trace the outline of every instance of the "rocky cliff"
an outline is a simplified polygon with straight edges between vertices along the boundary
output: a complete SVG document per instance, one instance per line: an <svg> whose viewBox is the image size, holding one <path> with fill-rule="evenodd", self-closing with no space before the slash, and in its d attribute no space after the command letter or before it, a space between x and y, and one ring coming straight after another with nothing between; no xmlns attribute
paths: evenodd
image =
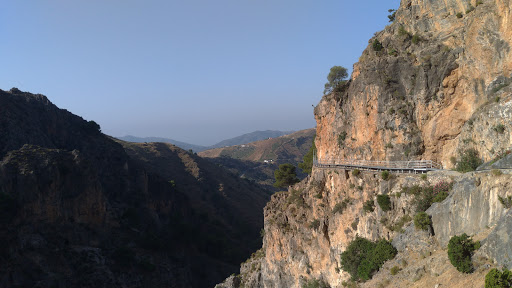
<svg viewBox="0 0 512 288"><path fill-rule="evenodd" d="M319 168L314 168L310 177L286 191L274 194L265 209L265 233L263 247L241 266L240 275L232 277L218 287L270 287L301 287L311 280L321 280L331 287L343 287L349 284L349 275L341 269L340 255L357 235L371 240L390 239L399 254L374 275L373 280L359 284L364 287L424 287L440 284L450 287L482 287L485 274L491 267L503 265L510 268L511 260L507 243L509 235L509 208L499 200L509 197L510 163L501 159L506 155L511 143L511 91L509 86L512 61L510 53L512 17L510 13L512 2L499 0L473 1L403 0L395 15L395 20L382 31L376 33L354 67L350 80L331 94L325 95L315 109L317 124L316 146L318 159L415 160L433 160L442 164L445 169L452 169L467 149L475 149L482 160L488 162L481 171L464 174L447 170L430 173L426 176L397 174L389 179L377 173ZM474 256L475 273L469 275L461 274L447 261L446 248L449 237L466 233L481 241L482 247ZM420 195L429 188L444 182L454 185L447 198L426 210L433 222L431 233L417 231L410 222L417 211L427 209ZM377 202L377 195L390 196L391 210L382 209ZM390 271L394 265L398 268L392 276Z"/></svg>
<svg viewBox="0 0 512 288"><path fill-rule="evenodd" d="M199 157L174 146L161 143L141 144L119 143L101 133L99 125L92 121L87 121L55 106L44 95L36 95L13 89L0 92L0 231L0 262L0 287L209 287L235 271L235 266L261 245L260 232L263 222L261 211L269 197L266 191L254 184L239 178Z"/></svg>

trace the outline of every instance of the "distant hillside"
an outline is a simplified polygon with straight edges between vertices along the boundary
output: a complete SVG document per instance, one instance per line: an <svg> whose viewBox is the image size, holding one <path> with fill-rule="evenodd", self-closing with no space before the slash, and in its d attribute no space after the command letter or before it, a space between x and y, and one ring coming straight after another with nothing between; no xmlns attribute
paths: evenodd
<svg viewBox="0 0 512 288"><path fill-rule="evenodd" d="M208 149L208 147L197 145L192 144L184 142L178 141L172 139L160 137L140 137L129 135L121 137L115 137L118 139L129 142L140 143L149 143L154 142L169 143L177 146L185 150L188 150L192 149L195 153L196 152L202 151Z"/></svg>
<svg viewBox="0 0 512 288"><path fill-rule="evenodd" d="M211 149L222 147L245 144L256 141L283 136L294 132L292 131L283 131L267 130L265 131L257 131L241 135L233 138L227 139L210 146L206 146L196 145L167 138L161 137L140 137L129 135L121 137L115 137L118 139L129 142L140 143L147 143L156 142L169 143L177 146L185 150L189 150L191 149L195 152L199 152Z"/></svg>
<svg viewBox="0 0 512 288"><path fill-rule="evenodd" d="M270 160L282 162L284 161L293 162L301 161L303 156L310 148L315 133L315 129L309 129L303 130L283 136L244 144L237 144L233 146L212 149L200 152L198 155L202 157L212 158L217 157L228 157L236 159L262 162L265 160Z"/></svg>
<svg viewBox="0 0 512 288"><path fill-rule="evenodd" d="M315 129L302 130L288 135L279 137L250 143L227 147L212 149L204 151L198 153L199 156L207 158L221 166L228 169L233 173L237 174L241 177L254 181L259 184L264 185L267 189L276 190L272 185L274 182L274 171L278 168L279 164L290 163L296 166L301 162L304 156L310 150L315 133ZM299 178L303 178L307 175L297 168Z"/></svg>
<svg viewBox="0 0 512 288"><path fill-rule="evenodd" d="M245 144L252 142L278 137L289 134L295 131L283 131L267 130L265 131L257 131L241 135L230 139L224 140L216 144L210 146L204 150L229 146Z"/></svg>

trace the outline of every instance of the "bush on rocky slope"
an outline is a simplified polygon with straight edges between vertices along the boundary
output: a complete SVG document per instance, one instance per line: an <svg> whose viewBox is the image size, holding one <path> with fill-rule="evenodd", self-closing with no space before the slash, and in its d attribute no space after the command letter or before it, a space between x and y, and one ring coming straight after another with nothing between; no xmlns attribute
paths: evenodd
<svg viewBox="0 0 512 288"><path fill-rule="evenodd" d="M386 261L392 259L397 254L397 250L393 247L389 241L385 240L381 240L377 242L373 242L367 239L359 237L356 237L348 246L346 250L341 255L341 266L343 270L349 273L354 281L362 280L365 281L370 279L374 273L379 270Z"/></svg>

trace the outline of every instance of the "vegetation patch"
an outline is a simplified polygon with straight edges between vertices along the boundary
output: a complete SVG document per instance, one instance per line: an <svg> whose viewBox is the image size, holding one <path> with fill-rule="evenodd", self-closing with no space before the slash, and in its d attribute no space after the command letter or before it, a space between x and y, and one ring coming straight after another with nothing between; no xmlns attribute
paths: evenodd
<svg viewBox="0 0 512 288"><path fill-rule="evenodd" d="M421 41L421 37L417 34L414 34L414 35L411 40L412 43L416 45L417 44Z"/></svg>
<svg viewBox="0 0 512 288"><path fill-rule="evenodd" d="M416 212L423 212L427 210L433 203L443 201L449 194L453 186L452 182L441 181L433 186L430 185L424 186L415 185L411 186L403 186L400 193L410 194L414 196L413 201L416 207Z"/></svg>
<svg viewBox="0 0 512 288"><path fill-rule="evenodd" d="M512 196L507 196L506 198L499 196L498 195L498 199L503 206L507 209L511 208L512 206Z"/></svg>
<svg viewBox="0 0 512 288"><path fill-rule="evenodd" d="M337 214L337 213L341 214L348 206L350 202L350 198L346 198L340 203L335 203L337 204L333 207L332 214Z"/></svg>
<svg viewBox="0 0 512 288"><path fill-rule="evenodd" d="M385 212L390 211L391 209L391 203L389 195L377 195L377 202L381 209Z"/></svg>
<svg viewBox="0 0 512 288"><path fill-rule="evenodd" d="M309 150L308 153L305 154L303 158L303 162L298 164L298 166L304 173L311 174L312 172L313 161L313 157L316 152L315 140L316 136L316 134L313 138L312 145Z"/></svg>
<svg viewBox="0 0 512 288"><path fill-rule="evenodd" d="M344 144L347 134L348 133L344 131L339 135L338 136L338 144L340 147L344 146Z"/></svg>
<svg viewBox="0 0 512 288"><path fill-rule="evenodd" d="M377 52L382 50L383 48L382 43L377 39L375 39L372 44L372 47L374 51L378 51Z"/></svg>
<svg viewBox="0 0 512 288"><path fill-rule="evenodd" d="M475 7L471 5L470 5L466 11L466 14L468 14L475 10Z"/></svg>
<svg viewBox="0 0 512 288"><path fill-rule="evenodd" d="M292 190L289 197L287 199L287 204L294 204L299 207L304 207L305 205L304 199L303 199L301 191L297 190Z"/></svg>
<svg viewBox="0 0 512 288"><path fill-rule="evenodd" d="M501 271L495 268L493 268L486 274L485 279L485 288L505 288L512 287L512 272L506 268Z"/></svg>
<svg viewBox="0 0 512 288"><path fill-rule="evenodd" d="M395 275L398 274L398 273L401 269L397 266L396 265L394 266L390 269L390 273L391 275Z"/></svg>
<svg viewBox="0 0 512 288"><path fill-rule="evenodd" d="M302 285L302 288L330 288L330 285L323 280L319 279L309 279L307 282Z"/></svg>
<svg viewBox="0 0 512 288"><path fill-rule="evenodd" d="M505 130L505 126L502 124L498 124L492 127L494 128L492 128L496 133L503 134Z"/></svg>
<svg viewBox="0 0 512 288"><path fill-rule="evenodd" d="M414 222L415 228L427 231L432 224L432 221L429 215L425 212L418 212L414 217Z"/></svg>
<svg viewBox="0 0 512 288"><path fill-rule="evenodd" d="M390 175L389 171L382 171L381 174L381 178L386 181L390 179Z"/></svg>
<svg viewBox="0 0 512 288"><path fill-rule="evenodd" d="M374 210L375 205L373 200L369 199L371 200L367 200L363 205L363 211L366 212L373 212Z"/></svg>
<svg viewBox="0 0 512 288"><path fill-rule="evenodd" d="M393 231L398 232L402 232L403 229L402 229L404 225L412 220L411 216L407 214L403 216L396 222L392 226L388 226L387 228Z"/></svg>
<svg viewBox="0 0 512 288"><path fill-rule="evenodd" d="M287 187L296 183L300 181L299 180L296 175L296 168L292 164L286 163L284 164L279 165L279 169L275 170L274 174L276 182L274 184L275 187Z"/></svg>
<svg viewBox="0 0 512 288"><path fill-rule="evenodd" d="M371 279L374 273L378 271L386 261L394 258L398 251L393 247L389 241L385 240L381 240L374 242L364 238L356 237L348 246L346 250L341 255L341 268L350 274L353 281L363 280L364 281Z"/></svg>
<svg viewBox="0 0 512 288"><path fill-rule="evenodd" d="M456 171L458 171L464 173L477 170L475 169L482 164L482 160L479 157L478 151L476 149L470 148L460 152L459 159L459 160L456 164Z"/></svg>
<svg viewBox="0 0 512 288"><path fill-rule="evenodd" d="M492 175L495 176L501 176L503 173L502 174L501 170L497 169L492 169L491 172Z"/></svg>
<svg viewBox="0 0 512 288"><path fill-rule="evenodd" d="M314 219L309 225L309 228L311 228L315 230L319 228L320 224L320 221L318 219Z"/></svg>
<svg viewBox="0 0 512 288"><path fill-rule="evenodd" d="M507 82L508 83L503 83L498 85L492 89L492 93L496 93L502 89L508 86L509 85L511 84Z"/></svg>
<svg viewBox="0 0 512 288"><path fill-rule="evenodd" d="M459 11L456 15L457 18L462 18L463 16L464 15L460 12Z"/></svg>
<svg viewBox="0 0 512 288"><path fill-rule="evenodd" d="M473 272L474 268L471 261L471 258L474 251L480 248L480 241L475 242L465 233L459 236L453 236L450 240L448 244L448 254L451 264L456 267L458 271L465 273L469 273Z"/></svg>
<svg viewBox="0 0 512 288"><path fill-rule="evenodd" d="M352 175L355 176L359 176L361 172L359 169L355 169L353 170L352 171Z"/></svg>
<svg viewBox="0 0 512 288"><path fill-rule="evenodd" d="M448 182L443 180L439 182L433 186L433 196L434 196L432 200L434 202L441 202L447 198L453 186L453 182Z"/></svg>
<svg viewBox="0 0 512 288"><path fill-rule="evenodd" d="M411 35L410 34L405 28L403 25L401 25L398 30L398 34L399 36L403 36L407 37Z"/></svg>

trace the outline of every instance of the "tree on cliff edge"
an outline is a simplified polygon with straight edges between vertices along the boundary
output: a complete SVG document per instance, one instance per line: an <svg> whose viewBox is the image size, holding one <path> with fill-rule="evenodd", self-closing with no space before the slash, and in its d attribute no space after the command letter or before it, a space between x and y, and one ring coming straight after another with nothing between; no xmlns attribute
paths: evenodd
<svg viewBox="0 0 512 288"><path fill-rule="evenodd" d="M275 178L276 182L274 184L275 187L287 187L296 183L300 181L299 180L296 176L296 168L292 164L287 163L279 165L279 169L277 169L274 173Z"/></svg>
<svg viewBox="0 0 512 288"><path fill-rule="evenodd" d="M335 90L343 84L345 83L345 80L348 76L347 69L341 66L333 66L330 70L330 72L327 77L328 81L325 85L324 94L326 94L330 93Z"/></svg>
<svg viewBox="0 0 512 288"><path fill-rule="evenodd" d="M312 145L310 148L310 149L307 154L303 157L303 162L298 164L298 167L305 173L310 174L312 173L313 159L314 154L316 151L315 141L316 135L315 135L314 139L313 137Z"/></svg>

